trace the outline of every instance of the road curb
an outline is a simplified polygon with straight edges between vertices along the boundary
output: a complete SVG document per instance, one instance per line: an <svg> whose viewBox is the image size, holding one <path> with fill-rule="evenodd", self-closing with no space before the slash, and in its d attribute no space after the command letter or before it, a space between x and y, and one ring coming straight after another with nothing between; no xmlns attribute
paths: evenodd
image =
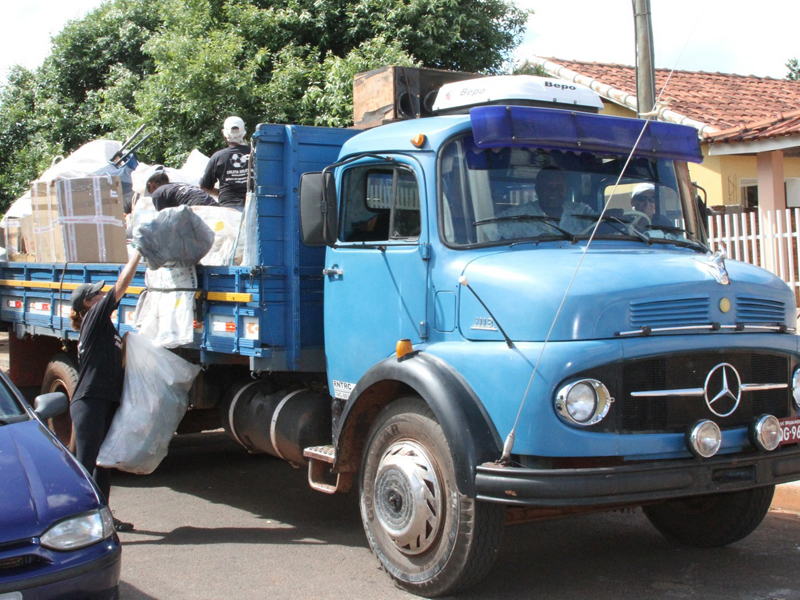
<svg viewBox="0 0 800 600"><path fill-rule="evenodd" d="M796 513L800 513L800 482L793 482L791 483L783 484L776 486L775 492L772 504L770 509L779 510Z"/></svg>

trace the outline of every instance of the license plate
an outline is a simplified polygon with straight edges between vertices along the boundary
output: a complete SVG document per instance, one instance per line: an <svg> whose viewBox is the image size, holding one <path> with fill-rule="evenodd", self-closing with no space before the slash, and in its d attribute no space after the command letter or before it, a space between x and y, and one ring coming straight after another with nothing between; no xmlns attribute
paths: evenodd
<svg viewBox="0 0 800 600"><path fill-rule="evenodd" d="M780 445L794 444L800 442L800 418L785 418L779 420L781 427L781 438Z"/></svg>
<svg viewBox="0 0 800 600"><path fill-rule="evenodd" d="M4 593L0 594L0 600L22 600L23 598L21 592L11 592L9 593Z"/></svg>

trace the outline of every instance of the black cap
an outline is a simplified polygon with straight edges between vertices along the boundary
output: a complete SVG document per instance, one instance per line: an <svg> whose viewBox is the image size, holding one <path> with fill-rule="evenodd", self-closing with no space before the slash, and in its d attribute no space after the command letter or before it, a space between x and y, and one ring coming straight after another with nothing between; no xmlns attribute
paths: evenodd
<svg viewBox="0 0 800 600"><path fill-rule="evenodd" d="M84 308L84 301L100 291L105 286L105 280L94 283L85 283L78 286L71 294L71 300L72 310L76 312L81 312Z"/></svg>

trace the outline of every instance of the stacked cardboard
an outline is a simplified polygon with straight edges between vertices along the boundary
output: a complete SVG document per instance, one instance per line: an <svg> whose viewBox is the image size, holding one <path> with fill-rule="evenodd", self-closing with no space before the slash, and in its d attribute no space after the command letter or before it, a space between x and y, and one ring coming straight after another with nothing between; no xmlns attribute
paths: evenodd
<svg viewBox="0 0 800 600"><path fill-rule="evenodd" d="M25 240L23 245L27 249L33 248L37 262L78 262L123 263L127 262L126 232L123 211L123 197L121 183L118 177L97 176L71 179L58 179L50 182L38 181L31 182L32 212L32 240Z"/></svg>
<svg viewBox="0 0 800 600"><path fill-rule="evenodd" d="M7 218L6 222L5 233L5 248L7 249L9 260L14 261L31 261L35 260L33 244L33 215L29 215L19 218Z"/></svg>

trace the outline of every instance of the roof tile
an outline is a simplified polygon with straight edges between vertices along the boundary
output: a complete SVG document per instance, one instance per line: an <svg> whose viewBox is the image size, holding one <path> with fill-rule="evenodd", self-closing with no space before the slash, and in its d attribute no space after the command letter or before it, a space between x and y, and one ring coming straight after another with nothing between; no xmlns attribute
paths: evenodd
<svg viewBox="0 0 800 600"><path fill-rule="evenodd" d="M719 130L707 137L715 142L752 141L800 134L800 81L731 74L683 71L670 72L666 69L656 69L656 90L660 103L668 105L670 109L697 121L706 123ZM635 95L635 68L631 66L590 62L574 61L551 58L549 60L576 72ZM667 88L663 89L669 77Z"/></svg>

